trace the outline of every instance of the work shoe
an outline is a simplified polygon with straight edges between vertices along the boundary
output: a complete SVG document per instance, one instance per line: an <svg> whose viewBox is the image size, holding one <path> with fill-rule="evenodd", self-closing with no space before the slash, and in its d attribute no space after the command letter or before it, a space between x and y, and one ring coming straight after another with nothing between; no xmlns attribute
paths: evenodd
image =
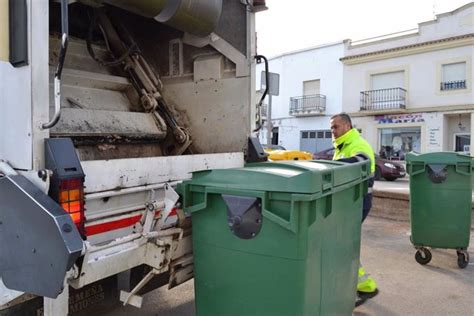
<svg viewBox="0 0 474 316"><path fill-rule="evenodd" d="M371 298L377 295L378 294L377 285L374 279L370 277L365 273L365 269L362 267L360 267L358 273L358 279L357 290L359 297L367 298Z"/></svg>
<svg viewBox="0 0 474 316"><path fill-rule="evenodd" d="M375 297L379 292L377 288L374 292L368 293L361 292L357 291L357 296L355 304L355 307L357 307L363 304L369 299Z"/></svg>

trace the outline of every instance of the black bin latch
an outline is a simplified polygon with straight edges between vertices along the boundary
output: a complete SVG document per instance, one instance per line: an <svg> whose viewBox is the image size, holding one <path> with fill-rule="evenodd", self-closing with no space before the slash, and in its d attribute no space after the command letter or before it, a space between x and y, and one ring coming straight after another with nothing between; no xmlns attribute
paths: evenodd
<svg viewBox="0 0 474 316"><path fill-rule="evenodd" d="M438 184L444 182L446 179L448 174L447 165L445 164L429 164L427 165L428 169L428 178L429 178L431 182Z"/></svg>
<svg viewBox="0 0 474 316"><path fill-rule="evenodd" d="M258 235L262 226L262 218L261 201L259 198L228 195L223 194L222 197L227 206L228 224L230 229L233 234L242 239L252 239Z"/></svg>

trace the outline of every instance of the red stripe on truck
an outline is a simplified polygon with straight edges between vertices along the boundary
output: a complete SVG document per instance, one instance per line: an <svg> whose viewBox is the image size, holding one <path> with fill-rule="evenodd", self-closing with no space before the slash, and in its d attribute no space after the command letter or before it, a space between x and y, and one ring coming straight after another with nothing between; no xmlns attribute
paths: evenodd
<svg viewBox="0 0 474 316"><path fill-rule="evenodd" d="M135 224L141 219L142 215L137 215L135 216L118 220L99 224L88 226L85 227L86 236L90 236L114 230L131 226Z"/></svg>
<svg viewBox="0 0 474 316"><path fill-rule="evenodd" d="M86 226L85 229L86 236L90 236L115 230L131 226L137 223L141 219L142 215L136 215L136 216L108 222L94 225ZM168 216L176 216L178 211L174 207ZM160 217L161 210L156 212L155 217Z"/></svg>

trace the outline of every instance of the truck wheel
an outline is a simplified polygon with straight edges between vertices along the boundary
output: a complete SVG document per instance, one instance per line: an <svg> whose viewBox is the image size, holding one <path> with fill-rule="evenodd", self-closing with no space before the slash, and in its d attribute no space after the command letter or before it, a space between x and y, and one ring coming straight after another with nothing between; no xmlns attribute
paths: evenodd
<svg viewBox="0 0 474 316"><path fill-rule="evenodd" d="M432 259L432 255L430 251L429 250L425 248L422 248L416 251L415 258L416 260L419 264L424 265L428 264L431 260Z"/></svg>
<svg viewBox="0 0 474 316"><path fill-rule="evenodd" d="M466 268L469 263L469 254L466 252L468 251L457 251L458 259L458 266L462 269Z"/></svg>

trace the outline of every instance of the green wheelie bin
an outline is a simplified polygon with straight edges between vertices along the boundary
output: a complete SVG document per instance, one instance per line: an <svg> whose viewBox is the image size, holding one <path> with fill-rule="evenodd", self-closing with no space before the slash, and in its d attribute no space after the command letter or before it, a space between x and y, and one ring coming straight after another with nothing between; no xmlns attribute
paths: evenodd
<svg viewBox="0 0 474 316"><path fill-rule="evenodd" d="M270 162L249 164L242 168L202 171L194 173L192 179L180 185L184 210L192 215L192 229L195 288L195 301L197 314L207 316L218 315L235 316L266 315L352 315L355 301L360 248L361 213L363 196L367 191L367 182L370 172L370 165L366 162L351 164L327 161L291 161L287 162Z"/></svg>
<svg viewBox="0 0 474 316"><path fill-rule="evenodd" d="M427 247L435 248L456 249L458 258L458 267L465 268L469 262L468 248L470 237L472 196L472 183L471 179L473 166L472 157L451 152L436 152L424 154L410 153L406 155L407 171L410 176L411 241L417 250L415 258L418 263L424 265L430 262L432 258L431 252Z"/></svg>

